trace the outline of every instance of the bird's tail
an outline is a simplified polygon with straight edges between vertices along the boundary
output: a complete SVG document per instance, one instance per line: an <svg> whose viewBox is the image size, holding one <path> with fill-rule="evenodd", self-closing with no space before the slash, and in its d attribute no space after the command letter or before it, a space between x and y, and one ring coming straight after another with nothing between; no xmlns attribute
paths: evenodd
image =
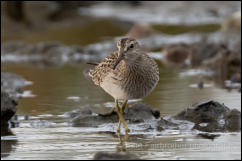
<svg viewBox="0 0 242 161"><path fill-rule="evenodd" d="M87 80L92 81L92 78L90 74L90 69L85 69L84 68L83 73L84 76Z"/></svg>
<svg viewBox="0 0 242 161"><path fill-rule="evenodd" d="M92 74L92 69L85 69L84 68L83 73L86 79L89 79L87 80L92 81L92 76L91 72ZM87 62L86 64L97 66L99 64L97 63Z"/></svg>
<svg viewBox="0 0 242 161"><path fill-rule="evenodd" d="M85 64L94 65L95 66L99 64L97 63L88 62Z"/></svg>

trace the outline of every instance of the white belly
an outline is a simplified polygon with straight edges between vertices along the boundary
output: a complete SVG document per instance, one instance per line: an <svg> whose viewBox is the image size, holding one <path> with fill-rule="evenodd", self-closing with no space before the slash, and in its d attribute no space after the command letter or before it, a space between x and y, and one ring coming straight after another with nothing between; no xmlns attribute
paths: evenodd
<svg viewBox="0 0 242 161"><path fill-rule="evenodd" d="M119 85L115 84L115 81L106 77L102 83L100 85L103 89L115 99L128 99L127 96L127 94L125 92Z"/></svg>

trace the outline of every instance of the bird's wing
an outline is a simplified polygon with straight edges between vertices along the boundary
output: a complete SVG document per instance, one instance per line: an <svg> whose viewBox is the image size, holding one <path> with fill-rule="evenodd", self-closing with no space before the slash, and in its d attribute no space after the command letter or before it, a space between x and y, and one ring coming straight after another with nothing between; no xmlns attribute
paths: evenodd
<svg viewBox="0 0 242 161"><path fill-rule="evenodd" d="M89 76L91 77L93 81L96 85L100 85L100 84L107 75L112 69L113 66L115 62L118 57L118 52L116 52L114 53L109 55L105 58L104 59L103 61L96 66L95 67L95 68L90 70L89 72Z"/></svg>

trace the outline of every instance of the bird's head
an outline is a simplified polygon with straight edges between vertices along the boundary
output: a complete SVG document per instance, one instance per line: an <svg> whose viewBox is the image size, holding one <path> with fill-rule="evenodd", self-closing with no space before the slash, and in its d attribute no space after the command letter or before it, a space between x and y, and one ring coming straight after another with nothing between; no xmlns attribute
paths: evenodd
<svg viewBox="0 0 242 161"><path fill-rule="evenodd" d="M133 38L124 38L120 40L119 40L117 44L118 50L118 57L115 63L114 64L113 69L115 69L120 62L121 60L125 60L126 62L130 62L130 63L135 60L138 56L137 51L139 49L139 45L137 41Z"/></svg>

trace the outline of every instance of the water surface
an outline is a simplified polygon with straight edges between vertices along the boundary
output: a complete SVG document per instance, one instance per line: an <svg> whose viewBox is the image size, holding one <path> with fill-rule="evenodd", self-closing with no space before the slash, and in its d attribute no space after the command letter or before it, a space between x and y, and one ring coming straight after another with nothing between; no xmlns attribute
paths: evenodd
<svg viewBox="0 0 242 161"><path fill-rule="evenodd" d="M93 105L97 104L102 105L113 102L113 99L101 89L85 79L82 71L90 66L83 63L76 65L66 65L62 67L54 68L40 68L32 66L17 64L10 64L4 63L2 66L2 71L13 72L21 75L26 79L34 83L24 89L29 90L37 96L33 98L24 98L19 101L18 110L17 114L21 116L29 115L30 119L20 121L20 127L12 128L10 133L1 136L1 155L2 159L92 159L94 154L99 151L104 151L113 152L121 150L136 155L142 159L236 159L241 159L241 145L240 141L241 137L241 133L221 133L220 136L212 140L202 138L197 135L196 131L183 132L174 130L163 134L148 133L144 135L131 135L128 141L121 145L119 139L115 133L111 132L105 132L105 125L101 129L99 133L97 129L71 127L67 118L63 117L64 113L78 108L88 104ZM161 116L174 115L190 105L195 103L212 99L223 103L229 107L241 110L241 94L235 90L229 92L224 89L218 88L210 82L211 87L208 87L201 90L197 88L190 88L191 84L199 83L196 76L191 76L181 77L180 73L185 70L163 68L160 63L160 80L156 89L148 96L141 101L161 111Z"/></svg>
<svg viewBox="0 0 242 161"><path fill-rule="evenodd" d="M13 64L5 62L1 64L1 72L12 72L21 75L27 80L33 82L33 84L25 87L25 90L31 91L37 97L32 97L20 99L17 112L20 122L19 126L7 131L1 128L1 159L7 160L20 159L92 159L95 153L101 151L113 152L120 151L125 151L134 155L142 159L241 159L241 133L213 133L217 136L213 140L200 137L197 131L186 131L170 130L163 133L153 132L141 134L131 134L127 142L121 143L115 132L117 126L109 127L108 125L97 128L83 128L73 127L68 123L70 120L64 116L64 113L77 109L86 105L100 105L102 106L113 103L113 99L100 88L96 86L85 78L83 74L83 70L91 67L83 62L75 65L70 64L60 67L54 67L42 68L31 65L27 65L22 62L17 64ZM125 35L131 27L141 19L147 23L151 23L154 30L173 36L181 36L182 42L186 42L182 38L183 34L191 32L198 34L215 32L220 28L220 24L224 18L214 16L202 8L199 2L195 9L189 6L180 10L173 12L177 5L171 6L174 10L169 9L170 2L157 7L153 10L149 8L144 9L140 8L136 9L119 6L110 8L107 11L107 6L95 6L86 10L89 15L93 15L98 17L102 17L84 24L65 27L48 28L48 30L34 33L30 32L21 32L15 33L6 40L17 40L26 41L32 43L37 43L41 41L59 41L67 45L72 45L76 44L84 46L103 41L104 40L111 40L115 37ZM195 103L210 100L214 100L223 103L230 108L235 108L241 111L241 93L235 90L229 92L216 86L211 82L204 82L208 85L203 89L194 88L199 81L199 76L181 76L180 72L186 72L186 70L165 68L159 62L160 76L160 80L154 91L148 96L141 101L160 111L162 116L169 116L174 115ZM220 6L214 4L218 10L223 12L229 10L229 13L234 11L224 3ZM165 41L177 42L177 38L173 38L165 39ZM196 13L203 16L199 19L190 13ZM202 3L206 7L212 4ZM23 116L30 116L26 121ZM179 7L182 3L176 2ZM132 13L124 15L123 12ZM113 14L106 16L108 12ZM161 51L159 47L156 51Z"/></svg>

